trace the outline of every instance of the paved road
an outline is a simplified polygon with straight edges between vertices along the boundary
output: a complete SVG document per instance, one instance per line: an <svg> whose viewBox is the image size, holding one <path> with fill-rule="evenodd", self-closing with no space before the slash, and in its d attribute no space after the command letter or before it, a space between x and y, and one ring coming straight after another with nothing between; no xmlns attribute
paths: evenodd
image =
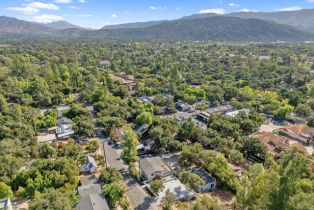
<svg viewBox="0 0 314 210"><path fill-rule="evenodd" d="M133 209L140 210L157 210L157 207L155 203L153 198L146 193L139 185L135 179L131 176L128 170L128 166L124 164L119 155L117 151L109 145L108 146L108 142L103 139L101 140L100 140L103 146L102 148L105 153L106 160L108 166L116 168L123 176L125 184L128 186L127 192L126 193L130 200L132 205Z"/></svg>

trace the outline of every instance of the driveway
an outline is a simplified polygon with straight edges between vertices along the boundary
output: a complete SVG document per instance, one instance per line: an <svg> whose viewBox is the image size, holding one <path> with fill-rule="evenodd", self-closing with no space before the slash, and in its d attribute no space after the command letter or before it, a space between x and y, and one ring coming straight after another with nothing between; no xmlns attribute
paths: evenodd
<svg viewBox="0 0 314 210"><path fill-rule="evenodd" d="M103 150L105 154L107 165L111 167L116 168L123 176L124 181L128 188L127 189L126 194L129 198L133 209L138 210L156 210L158 209L155 203L153 198L146 193L140 186L135 179L131 176L129 172L128 167L126 164L124 164L119 155L119 154L112 146L108 145L108 141L107 141L103 139L101 140L100 140L103 146Z"/></svg>

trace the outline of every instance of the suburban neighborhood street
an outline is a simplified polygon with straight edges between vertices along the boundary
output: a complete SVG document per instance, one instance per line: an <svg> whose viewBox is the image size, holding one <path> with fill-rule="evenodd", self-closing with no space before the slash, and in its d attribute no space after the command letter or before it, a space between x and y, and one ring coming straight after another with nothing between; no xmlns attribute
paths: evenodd
<svg viewBox="0 0 314 210"><path fill-rule="evenodd" d="M116 150L111 146L110 146L106 140L103 139L99 141L101 141L103 146L102 145L103 152L104 150L107 166L109 166L115 168L123 175L124 181L128 188L126 192L126 194L130 200L131 203L133 208L137 210L157 210L157 207L154 201L154 198L148 195L141 187L133 177L129 174L128 167L126 164L124 164L120 157L120 156Z"/></svg>

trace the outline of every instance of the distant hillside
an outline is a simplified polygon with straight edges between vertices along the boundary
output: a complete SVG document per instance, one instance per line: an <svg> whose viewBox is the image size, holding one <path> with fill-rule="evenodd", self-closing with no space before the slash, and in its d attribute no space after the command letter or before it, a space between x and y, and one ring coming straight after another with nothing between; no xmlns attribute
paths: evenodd
<svg viewBox="0 0 314 210"><path fill-rule="evenodd" d="M314 9L304 9L302 10L295 11L269 12L241 12L233 13L222 15L208 13L206 14L195 14L181 18L182 19L198 19L210 17L215 16L219 16L236 17L240 18L251 19L251 18L264 20L276 22L276 23L288 25L297 27L303 30L306 30L310 32L314 32Z"/></svg>
<svg viewBox="0 0 314 210"><path fill-rule="evenodd" d="M105 26L101 29L126 29L139 28L143 28L152 26L157 25L161 23L167 22L167 20L164 20L160 21L154 21L142 22L128 23L124 24L110 25Z"/></svg>
<svg viewBox="0 0 314 210"><path fill-rule="evenodd" d="M78 36L93 37L104 37L116 39L123 39L144 40L157 39L180 40L212 40L235 41L275 41L279 40L284 41L292 41L313 40L313 34L306 32L290 26L282 25L271 22L255 19L245 19L232 17L216 16L198 19L184 19L162 23L160 24L144 28L130 29L123 29L91 31L87 33L84 32Z"/></svg>
<svg viewBox="0 0 314 210"><path fill-rule="evenodd" d="M243 12L233 13L222 15L210 13L200 14L195 14L188 16L183 17L177 20L186 20L199 19L211 17L216 16L239 17L240 18L251 19L251 18L264 20L271 21L278 23L297 27L303 30L306 30L310 32L314 32L314 9L305 9L297 11L273 12ZM136 23L130 23L110 26L106 26L102 29L114 29L141 28L153 26L162 23L167 22L166 20L162 21L155 21Z"/></svg>
<svg viewBox="0 0 314 210"><path fill-rule="evenodd" d="M47 35L51 34L54 30L51 28L38 23L30 22L21 20L14 18L2 16L0 18L0 32L1 34L6 33L13 33L29 35L33 34L34 35Z"/></svg>
<svg viewBox="0 0 314 210"><path fill-rule="evenodd" d="M46 26L50 27L54 29L61 30L68 29L81 28L80 26L74 25L68 22L64 21L56 21L58 22L54 22L46 24Z"/></svg>
<svg viewBox="0 0 314 210"><path fill-rule="evenodd" d="M291 26L283 25L268 21L256 19L245 19L241 18L210 15L210 17L197 18L197 16L171 21L162 22L154 25L145 27L135 28L107 29L95 30L91 30L80 28L55 29L42 24L24 21L13 18L4 17L0 17L0 33L1 37L17 37L26 36L30 38L35 35L37 36L48 36L58 38L82 38L86 39L101 38L124 40L209 40L232 41L302 41L313 40L313 34L296 28ZM56 25L61 26L64 23Z"/></svg>
<svg viewBox="0 0 314 210"><path fill-rule="evenodd" d="M314 9L306 9L297 11L277 12L270 13L256 12L250 12L232 13L225 16L229 16L243 18L253 18L271 21L278 23L283 24L289 25L297 27L301 29L307 30L311 32L314 32Z"/></svg>

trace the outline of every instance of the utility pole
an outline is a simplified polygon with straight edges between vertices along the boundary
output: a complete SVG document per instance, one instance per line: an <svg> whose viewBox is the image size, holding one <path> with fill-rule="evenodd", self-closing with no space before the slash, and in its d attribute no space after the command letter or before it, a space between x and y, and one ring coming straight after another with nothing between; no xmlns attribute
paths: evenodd
<svg viewBox="0 0 314 210"><path fill-rule="evenodd" d="M103 139L102 142L104 153L105 167L107 168L108 167L107 163L106 152L105 146L105 142Z"/></svg>

